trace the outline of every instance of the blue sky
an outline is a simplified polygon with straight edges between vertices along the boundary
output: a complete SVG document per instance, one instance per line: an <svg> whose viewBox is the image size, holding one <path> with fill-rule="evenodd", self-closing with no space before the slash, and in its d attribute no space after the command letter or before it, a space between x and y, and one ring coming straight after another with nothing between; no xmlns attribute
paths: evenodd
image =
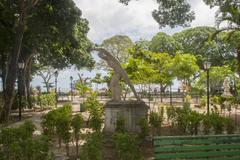
<svg viewBox="0 0 240 160"><path fill-rule="evenodd" d="M154 20L151 15L152 11L157 8L157 3L153 0L142 0L134 1L130 2L128 6L125 6L119 3L118 0L73 0L76 4L82 11L83 17L87 19L89 23L90 30L88 34L89 39L96 43L100 44L103 40L108 38L117 34L128 35L133 41L137 41L141 38L145 39L149 39L157 33L160 32L164 32L168 34L172 34L179 31L183 30L183 28L179 27L173 29L167 28L159 29L158 24ZM191 27L201 26L205 25L210 26L214 26L216 8L211 9L202 2L202 0L189 0L196 15L196 19L191 23ZM89 72L85 70L77 71L73 68L60 71L58 80L59 84L63 90L67 90L70 86L70 82L69 77L73 76L75 80L78 78L77 73L82 73L88 77L93 77L97 71L96 70ZM34 87L42 84L42 79L39 77L34 77L32 84ZM175 83L175 88L177 87L177 83Z"/></svg>

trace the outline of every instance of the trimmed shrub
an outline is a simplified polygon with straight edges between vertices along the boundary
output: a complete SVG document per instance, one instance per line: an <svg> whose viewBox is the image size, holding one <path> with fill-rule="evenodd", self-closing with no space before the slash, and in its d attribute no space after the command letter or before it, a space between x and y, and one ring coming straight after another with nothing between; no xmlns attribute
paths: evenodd
<svg viewBox="0 0 240 160"><path fill-rule="evenodd" d="M140 128L139 138L141 139L141 140L146 138L147 135L148 137L150 130L150 128L149 127L147 118L144 118L140 119L140 120L138 124Z"/></svg>
<svg viewBox="0 0 240 160"><path fill-rule="evenodd" d="M102 133L98 132L96 132L89 134L86 138L86 142L82 147L80 155L80 159L83 160L102 160L103 158L102 148L103 144L103 137Z"/></svg>
<svg viewBox="0 0 240 160"><path fill-rule="evenodd" d="M78 142L80 138L80 134L81 134L80 130L82 127L83 123L83 119L81 114L78 114L74 116L71 121L71 125L73 130L74 136L74 138L76 142L76 157L80 156L79 155L79 146Z"/></svg>
<svg viewBox="0 0 240 160"><path fill-rule="evenodd" d="M33 133L35 129L35 126L30 121L26 121L25 123L17 128L5 128L1 130L0 135L0 147L1 145L0 154L0 159L3 160L15 160L13 159L22 160L28 160L26 159L33 160L48 160L52 159L52 152L50 151L50 147L49 140L47 137L43 136L33 136Z"/></svg>
<svg viewBox="0 0 240 160"><path fill-rule="evenodd" d="M136 137L131 135L127 133L115 133L113 136L113 141L115 146L117 157L118 159L123 160L139 160L143 159L143 158L140 151L139 144L139 143Z"/></svg>

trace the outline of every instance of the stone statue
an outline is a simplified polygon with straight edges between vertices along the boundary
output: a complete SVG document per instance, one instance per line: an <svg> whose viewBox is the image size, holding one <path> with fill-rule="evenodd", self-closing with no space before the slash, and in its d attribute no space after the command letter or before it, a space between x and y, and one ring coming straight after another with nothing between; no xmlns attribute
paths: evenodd
<svg viewBox="0 0 240 160"><path fill-rule="evenodd" d="M99 52L98 55L101 59L105 60L109 67L110 67L113 69L114 73L110 82L110 89L112 93L112 101L120 101L121 99L121 92L120 79L122 78L125 82L130 87L134 94L138 101L139 100L140 100L139 96L138 96L136 91L129 78L126 72L121 66L118 60L113 56L105 49L101 47L96 47L93 49Z"/></svg>
<svg viewBox="0 0 240 160"><path fill-rule="evenodd" d="M226 78L223 83L224 93L221 95L226 97L227 96L232 96L232 94L230 92L230 83L228 78Z"/></svg>

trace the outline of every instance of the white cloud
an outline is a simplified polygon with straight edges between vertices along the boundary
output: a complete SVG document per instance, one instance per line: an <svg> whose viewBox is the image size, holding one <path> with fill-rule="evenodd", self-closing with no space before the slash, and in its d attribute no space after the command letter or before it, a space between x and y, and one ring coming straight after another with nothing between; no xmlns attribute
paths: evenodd
<svg viewBox="0 0 240 160"><path fill-rule="evenodd" d="M103 40L116 34L126 34L130 36L134 40L138 39L141 37L150 37L154 34L159 31L158 25L153 19L151 15L152 10L157 7L156 3L154 1L144 0L136 2L132 2L127 6L123 6L125 5L119 3L118 0L75 0L76 4L83 12L83 16L87 18L90 24L90 28L89 37L92 41L96 42L100 42Z"/></svg>
<svg viewBox="0 0 240 160"><path fill-rule="evenodd" d="M196 19L191 23L192 27L201 26L210 26L214 27L215 25L215 13L217 9L217 8L210 9L210 7L205 4L202 0L192 0L191 2L192 8L195 13L195 15Z"/></svg>
<svg viewBox="0 0 240 160"><path fill-rule="evenodd" d="M128 6L125 6L117 0L74 0L76 4L82 11L84 17L88 19L90 28L89 37L93 42L100 43L105 39L117 34L123 34L127 35L134 40L137 40L141 38L149 39L158 32L162 31L171 34L176 32L182 30L182 27L178 27L174 29L166 28L160 30L157 24L152 17L151 12L157 8L157 3L153 0L144 0L134 1L130 2ZM211 10L200 0L190 0L191 3L196 14L196 20L192 22L192 26L200 26L205 25L214 26L214 16L215 10Z"/></svg>

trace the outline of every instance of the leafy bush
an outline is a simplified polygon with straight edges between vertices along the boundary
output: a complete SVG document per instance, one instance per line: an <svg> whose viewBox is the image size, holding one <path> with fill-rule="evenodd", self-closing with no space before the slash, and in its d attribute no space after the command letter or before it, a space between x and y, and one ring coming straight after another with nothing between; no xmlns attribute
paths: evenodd
<svg viewBox="0 0 240 160"><path fill-rule="evenodd" d="M234 132L235 128L233 121L231 118L227 118L223 117L217 112L213 112L209 114L202 114L195 111L193 111L189 108L187 107L179 108L175 108L169 107L171 108L167 108L167 113L168 119L172 120L173 122L177 124L178 128L181 132L182 134L186 134L197 135L199 131L199 128L202 124L203 129L203 133L206 135L211 133L212 130L215 134L222 134L225 129L229 134L230 134ZM157 117L155 116L157 115L153 116L152 117ZM151 115L150 118L151 119Z"/></svg>
<svg viewBox="0 0 240 160"><path fill-rule="evenodd" d="M70 126L71 121L70 117L64 116L61 117L58 117L56 125L56 130L59 140L59 146L61 146L61 141L62 139L65 144L66 148L66 153L68 157L69 154L69 142L71 137L70 130L71 129Z"/></svg>
<svg viewBox="0 0 240 160"><path fill-rule="evenodd" d="M42 123L43 132L44 134L49 136L51 137L55 134L55 130L57 118L57 110L54 110L50 111L42 117L42 121L41 125Z"/></svg>
<svg viewBox="0 0 240 160"><path fill-rule="evenodd" d="M26 159L33 160L48 160L52 159L52 153L50 150L50 146L48 138L44 136L34 136L33 138L33 133L35 129L35 126L29 120L22 125L17 128L5 128L1 130L0 137L0 147L1 145L0 154L0 159L3 160L15 160L13 159L22 160L28 160Z"/></svg>
<svg viewBox="0 0 240 160"><path fill-rule="evenodd" d="M96 132L89 134L86 138L86 142L82 147L80 155L80 159L83 160L102 160L103 158L102 153L103 137L102 133L98 132Z"/></svg>
<svg viewBox="0 0 240 160"><path fill-rule="evenodd" d="M191 111L187 116L187 120L188 124L187 126L188 130L189 131L191 135L197 135L198 133L199 127L201 123L202 117L203 116L199 113L195 111Z"/></svg>
<svg viewBox="0 0 240 160"><path fill-rule="evenodd" d="M138 122L140 129L139 138L141 139L145 139L145 137L149 135L149 130L150 132L149 128L148 121L146 118L142 118L141 120L140 118L139 124Z"/></svg>
<svg viewBox="0 0 240 160"><path fill-rule="evenodd" d="M225 127L228 135L229 134L233 134L235 130L234 121L230 118L225 118Z"/></svg>
<svg viewBox="0 0 240 160"><path fill-rule="evenodd" d="M54 93L48 93L44 94L41 94L38 98L38 103L41 107L42 108L49 108L51 109L55 107L56 101L56 94Z"/></svg>
<svg viewBox="0 0 240 160"><path fill-rule="evenodd" d="M200 105L202 108L206 107L207 101L207 97L206 96L202 96L202 98L200 100Z"/></svg>
<svg viewBox="0 0 240 160"><path fill-rule="evenodd" d="M224 129L224 118L219 115L219 113L213 112L214 113L210 114L211 122L211 124L213 128L215 134L222 134Z"/></svg>
<svg viewBox="0 0 240 160"><path fill-rule="evenodd" d="M160 114L156 112L151 111L149 117L149 122L153 129L153 135L155 135L155 133L158 134L160 134L160 132L163 120L163 117L161 113Z"/></svg>
<svg viewBox="0 0 240 160"><path fill-rule="evenodd" d="M95 92L91 92L90 96L88 97L86 101L87 107L90 113L89 118L90 127L94 130L96 131L100 131L103 121L103 106L97 99L97 93Z"/></svg>
<svg viewBox="0 0 240 160"><path fill-rule="evenodd" d="M96 131L100 131L102 126L103 120L103 115L102 111L97 109L94 109L90 111L90 128L91 128Z"/></svg>
<svg viewBox="0 0 240 160"><path fill-rule="evenodd" d="M87 111L88 107L87 108L87 103L85 101L84 103L80 103L80 112L84 112Z"/></svg>
<svg viewBox="0 0 240 160"><path fill-rule="evenodd" d="M124 116L118 115L116 121L116 125L115 132L124 133L125 131L125 121L123 117Z"/></svg>
<svg viewBox="0 0 240 160"><path fill-rule="evenodd" d="M206 114L206 115L203 116L203 132L206 136L207 135L210 133L212 125L211 124L211 117L210 116Z"/></svg>
<svg viewBox="0 0 240 160"><path fill-rule="evenodd" d="M76 143L76 157L78 157L79 153L78 155L79 151L78 153L79 147L78 142L80 138L80 130L82 127L83 123L83 119L81 114L78 114L76 115L72 118L71 125L73 129L74 136Z"/></svg>
<svg viewBox="0 0 240 160"><path fill-rule="evenodd" d="M185 107L181 108L176 108L176 120L178 128L182 134L186 134L187 133L188 121L188 115L189 115L191 110L189 109L191 108Z"/></svg>
<svg viewBox="0 0 240 160"><path fill-rule="evenodd" d="M168 121L171 120L174 122L176 117L176 110L172 105L171 107L167 107L166 109L167 119Z"/></svg>
<svg viewBox="0 0 240 160"><path fill-rule="evenodd" d="M61 146L61 140L63 139L67 145L67 142L69 137L68 133L70 129L70 122L72 114L72 108L71 104L64 104L63 107L51 111L44 115L42 119L43 119L42 124L43 129L44 133L45 134L50 136L57 135L59 140L59 146ZM65 146L67 147L69 146Z"/></svg>
<svg viewBox="0 0 240 160"><path fill-rule="evenodd" d="M113 141L116 149L116 153L119 160L138 160L143 159L139 148L139 143L136 137L131 135L127 133L115 133L113 136Z"/></svg>

